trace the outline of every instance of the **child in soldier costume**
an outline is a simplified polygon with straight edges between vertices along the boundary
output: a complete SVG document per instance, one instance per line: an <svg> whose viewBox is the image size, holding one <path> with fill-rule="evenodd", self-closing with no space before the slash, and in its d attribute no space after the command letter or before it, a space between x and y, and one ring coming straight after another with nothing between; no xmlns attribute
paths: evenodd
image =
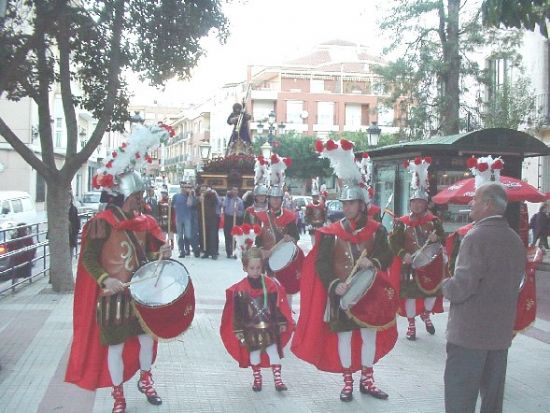
<svg viewBox="0 0 550 413"><path fill-rule="evenodd" d="M294 326L290 310L284 291L278 283L263 274L262 254L259 248L253 247L245 252L242 258L243 268L247 275L246 277L226 290L226 301L222 316L220 331L223 342L227 350L234 359L238 361L240 368L252 367L253 379L252 391L258 392L262 390L262 381L261 368L270 366L273 373L276 391L288 390L281 377L281 359L283 355L283 349L290 339Z"/></svg>

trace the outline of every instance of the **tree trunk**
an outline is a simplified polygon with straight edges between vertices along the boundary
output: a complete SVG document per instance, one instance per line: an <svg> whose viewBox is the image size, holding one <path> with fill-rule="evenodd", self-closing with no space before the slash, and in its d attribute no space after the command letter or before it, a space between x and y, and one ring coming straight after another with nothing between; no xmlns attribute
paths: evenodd
<svg viewBox="0 0 550 413"><path fill-rule="evenodd" d="M74 283L69 244L69 228L68 211L70 199L69 191L70 189L70 180L65 180L58 179L57 182L48 181L47 196L48 228L50 260L50 278L52 285L52 289L56 292L68 292L74 290Z"/></svg>
<svg viewBox="0 0 550 413"><path fill-rule="evenodd" d="M460 128L459 123L460 93L460 65L459 42L459 24L460 0L448 0L448 7L447 30L446 42L443 46L446 50L446 72L444 88L443 112L441 117L442 121L442 131L443 135L450 135L459 133Z"/></svg>

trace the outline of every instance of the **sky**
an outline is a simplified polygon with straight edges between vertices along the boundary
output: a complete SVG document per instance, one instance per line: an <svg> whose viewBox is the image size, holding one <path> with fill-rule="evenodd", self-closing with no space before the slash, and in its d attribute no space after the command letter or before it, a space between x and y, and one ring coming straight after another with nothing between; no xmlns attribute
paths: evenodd
<svg viewBox="0 0 550 413"><path fill-rule="evenodd" d="M380 9L384 3L379 0L341 0L337 1L301 0L233 0L231 4L225 5L224 11L230 23L230 34L226 44L220 45L215 36L206 37L201 43L208 54L200 60L189 81L169 81L164 90L157 90L140 83L135 77L129 79L134 94L132 104L152 104L156 100L158 104L176 104L197 103L207 98L212 91L226 83L244 81L246 77L246 66L250 64L276 64L306 54L317 44L330 40L338 39L361 43L370 47L372 54L379 54L384 43L377 21L383 13Z"/></svg>

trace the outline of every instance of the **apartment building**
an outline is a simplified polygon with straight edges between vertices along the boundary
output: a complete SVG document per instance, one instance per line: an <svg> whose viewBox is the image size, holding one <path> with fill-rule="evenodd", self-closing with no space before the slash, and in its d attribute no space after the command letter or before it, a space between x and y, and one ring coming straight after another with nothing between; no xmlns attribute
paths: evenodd
<svg viewBox="0 0 550 413"><path fill-rule="evenodd" d="M385 63L379 58L369 54L367 47L340 40L334 40L317 45L309 54L286 62L278 66L248 66L247 82L252 86L249 99L253 118L250 129L258 135L271 111L275 112L276 122L285 124L285 130L309 135L326 136L331 132L364 131L373 124L381 125L386 132L396 131L398 115L394 110L383 109L380 100L384 92L378 77L373 71L373 66Z"/></svg>

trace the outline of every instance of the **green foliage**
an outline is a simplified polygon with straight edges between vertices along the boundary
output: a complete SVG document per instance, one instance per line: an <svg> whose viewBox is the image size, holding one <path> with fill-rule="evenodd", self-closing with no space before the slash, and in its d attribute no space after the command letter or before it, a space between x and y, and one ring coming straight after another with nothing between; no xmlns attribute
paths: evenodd
<svg viewBox="0 0 550 413"><path fill-rule="evenodd" d="M520 1L514 0L485 0L482 5L483 20L483 24L487 26L498 27L502 25L509 28L523 28L534 32L538 24L540 33L547 38L549 38L548 23L550 19L550 0L524 0Z"/></svg>
<svg viewBox="0 0 550 413"><path fill-rule="evenodd" d="M273 151L279 155L285 157L289 157L293 160L292 164L286 171L286 175L291 178L304 179L310 179L317 176L322 177L328 177L332 175L332 169L330 168L328 159L320 159L314 145L316 138L314 137L291 133L286 133L282 135L278 135L272 143ZM267 138L263 137L255 140L254 145L254 153L261 154L260 146L265 143Z"/></svg>
<svg viewBox="0 0 550 413"><path fill-rule="evenodd" d="M525 79L521 79L511 84L506 82L497 90L493 99L488 105L488 108L482 117L484 127L489 128L506 128L518 130L519 125L526 122L528 116L536 110L532 92L529 92L530 86L529 82Z"/></svg>
<svg viewBox="0 0 550 413"><path fill-rule="evenodd" d="M480 95L490 79L489 74L471 57L481 49L488 50L489 58L495 58L502 54L502 58L517 60L520 34L516 31L483 30L479 9L464 6L468 3L455 0L407 0L396 2L390 13L383 21L381 28L392 36L392 43L386 51L400 54L400 58L386 65L375 67L375 71L381 76L385 89L389 94L382 102L388 106L396 107L400 110L406 125L400 133L405 140L415 140L428 137L436 133L445 134L459 133L460 114L478 110L479 102L465 100L465 95Z"/></svg>

